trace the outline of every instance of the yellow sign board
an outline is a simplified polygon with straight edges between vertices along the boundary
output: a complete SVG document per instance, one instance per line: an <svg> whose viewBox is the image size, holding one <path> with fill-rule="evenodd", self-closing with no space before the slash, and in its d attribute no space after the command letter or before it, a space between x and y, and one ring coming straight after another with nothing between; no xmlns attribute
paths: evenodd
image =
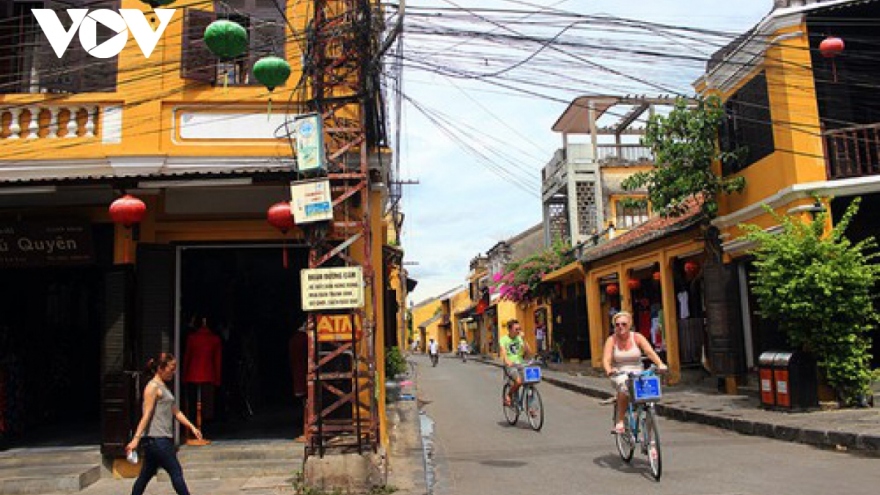
<svg viewBox="0 0 880 495"><path fill-rule="evenodd" d="M353 315L333 315L321 314L317 316L317 338L319 342L334 341L347 341L352 339ZM356 332L356 338L361 338L361 329L357 325Z"/></svg>

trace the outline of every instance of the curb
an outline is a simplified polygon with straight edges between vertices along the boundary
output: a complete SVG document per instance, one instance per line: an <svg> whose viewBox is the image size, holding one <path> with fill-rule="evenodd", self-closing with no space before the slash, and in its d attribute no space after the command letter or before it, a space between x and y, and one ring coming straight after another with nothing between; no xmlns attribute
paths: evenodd
<svg viewBox="0 0 880 495"><path fill-rule="evenodd" d="M852 451L866 455L880 457L880 435L870 434L860 434L849 432L800 427L732 417L659 403L655 407L661 416L678 421L699 423L751 436L761 436L772 439L805 444L826 449ZM607 399L612 397L612 392L544 375L542 380L558 387L599 399ZM500 364L490 360L477 359L485 364L500 367Z"/></svg>

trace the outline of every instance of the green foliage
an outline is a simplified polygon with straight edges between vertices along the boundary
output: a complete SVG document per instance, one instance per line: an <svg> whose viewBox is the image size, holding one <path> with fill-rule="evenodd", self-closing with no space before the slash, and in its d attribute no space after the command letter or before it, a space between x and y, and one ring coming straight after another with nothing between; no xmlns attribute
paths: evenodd
<svg viewBox="0 0 880 495"><path fill-rule="evenodd" d="M564 241L556 239L552 246L540 252L526 258L508 264L503 271L493 275L492 284L490 289L499 293L501 298L516 302L525 302L535 299L549 296L550 288L541 282L544 275L560 268L574 261L573 252Z"/></svg>
<svg viewBox="0 0 880 495"><path fill-rule="evenodd" d="M716 146L720 127L725 117L723 105L717 97L712 96L698 101L695 106L689 106L689 100L678 99L674 108L667 116L655 115L649 119L642 144L652 148L657 166L651 170L634 174L623 181L622 186L627 190L647 189L649 202L661 216L678 216L685 212L688 199L703 197L702 212L709 219L718 215L718 195L742 191L745 186L744 178L723 178L713 172L712 165L717 162L739 159L743 151L723 152Z"/></svg>
<svg viewBox="0 0 880 495"><path fill-rule="evenodd" d="M396 345L386 350L385 359L385 371L386 379L392 378L399 374L407 373L407 363L401 351Z"/></svg>
<svg viewBox="0 0 880 495"><path fill-rule="evenodd" d="M756 271L751 282L762 316L777 322L792 346L814 353L829 383L847 404L855 404L861 395L868 393L872 378L870 363L870 332L879 320L874 312L872 291L880 274L880 266L870 263L876 254L865 254L877 246L873 238L854 244L844 236L844 232L857 211L860 198L856 198L829 234L824 229L828 213L822 213L809 222L777 214L766 207L783 228L782 233L772 234L752 225L741 226L747 231L747 238L756 242L758 246L754 251Z"/></svg>

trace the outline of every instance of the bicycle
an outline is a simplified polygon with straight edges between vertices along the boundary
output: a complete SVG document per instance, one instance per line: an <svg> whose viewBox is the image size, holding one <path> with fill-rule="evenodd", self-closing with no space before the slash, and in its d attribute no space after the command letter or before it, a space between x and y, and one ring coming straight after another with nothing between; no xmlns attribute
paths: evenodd
<svg viewBox="0 0 880 495"><path fill-rule="evenodd" d="M515 425L519 419L520 414L524 412L529 424L533 430L540 431L544 423L544 411L541 396L536 386L541 380L541 368L535 365L534 360L519 366L522 371L523 381L522 386L518 389L516 397L512 398L509 405L505 403L505 398L510 397L510 390L514 381L504 372L505 381L502 391L502 405L504 414L508 424Z"/></svg>
<svg viewBox="0 0 880 495"><path fill-rule="evenodd" d="M624 433L615 433L615 441L618 452L624 462L629 463L633 456L636 444L640 444L642 453L648 457L651 473L655 480L659 481L662 473L662 460L660 440L656 417L655 403L662 397L660 380L656 373L656 366L652 365L648 369L642 372L618 373L627 375L627 386L629 390L630 401L624 416ZM612 402L612 426L617 424L617 406L616 398Z"/></svg>

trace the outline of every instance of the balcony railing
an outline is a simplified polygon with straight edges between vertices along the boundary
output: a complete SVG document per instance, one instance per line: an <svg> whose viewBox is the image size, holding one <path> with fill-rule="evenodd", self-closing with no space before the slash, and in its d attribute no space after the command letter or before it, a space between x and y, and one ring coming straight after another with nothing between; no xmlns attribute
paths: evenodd
<svg viewBox="0 0 880 495"><path fill-rule="evenodd" d="M93 105L30 105L7 108L0 108L0 140L37 139L51 139L56 138L73 139L92 138L96 137L100 115L100 107Z"/></svg>
<svg viewBox="0 0 880 495"><path fill-rule="evenodd" d="M824 132L824 137L826 153L826 172L829 180L845 178L876 175L880 174L880 124L865 125L832 130Z"/></svg>
<svg viewBox="0 0 880 495"><path fill-rule="evenodd" d="M651 149L650 147L634 144L609 145L601 144L597 146L597 160L604 165L624 165L631 164L648 163L653 161Z"/></svg>

